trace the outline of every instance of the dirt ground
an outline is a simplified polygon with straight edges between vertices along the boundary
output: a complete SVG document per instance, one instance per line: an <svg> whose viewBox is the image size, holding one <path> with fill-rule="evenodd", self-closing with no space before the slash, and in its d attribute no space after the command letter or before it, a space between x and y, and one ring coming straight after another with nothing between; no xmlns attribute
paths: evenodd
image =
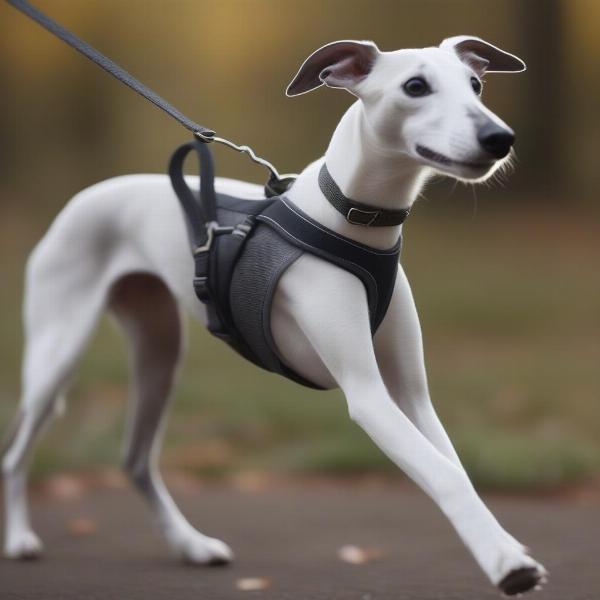
<svg viewBox="0 0 600 600"><path fill-rule="evenodd" d="M180 564L170 556L141 499L117 480L107 485L84 486L77 480L59 479L34 495L33 507L34 521L48 552L43 560L18 563L0 559L0 599L5 600L153 600L223 600L253 598L292 600L482 600L499 598L435 506L409 484L305 482L267 485L251 479L231 485L210 485L178 481L172 486L182 509L201 530L228 542L236 553L236 560L230 567L193 567ZM488 496L487 501L503 524L520 540L533 548L535 556L550 570L550 581L543 591L532 595L537 600L597 600L600 596L600 504L596 498L515 498ZM367 550L364 557L355 549L359 565L340 560L339 549L349 544ZM258 578L259 591L240 590L248 578Z"/></svg>

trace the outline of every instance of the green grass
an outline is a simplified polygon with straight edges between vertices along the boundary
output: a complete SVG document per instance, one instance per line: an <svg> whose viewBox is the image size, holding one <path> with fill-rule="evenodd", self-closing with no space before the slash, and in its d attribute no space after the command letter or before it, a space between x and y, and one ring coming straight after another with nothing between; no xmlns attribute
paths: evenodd
<svg viewBox="0 0 600 600"><path fill-rule="evenodd" d="M517 491L532 489L551 489L564 484L579 481L596 472L599 466L598 448L590 443L586 443L577 437L562 434L545 437L541 435L528 435L508 430L501 431L485 430L459 430L454 437L457 449L466 465L473 480L482 488Z"/></svg>
<svg viewBox="0 0 600 600"><path fill-rule="evenodd" d="M434 402L470 474L479 487L519 490L552 487L596 476L600 471L600 359L599 282L597 266L600 244L597 227L590 221L576 221L521 213L518 220L486 212L471 220L443 213L439 206L419 205L406 228L403 258L422 320L430 386ZM352 474L369 472L398 473L396 468L349 419L342 395L338 392L315 392L254 368L193 324L188 355L177 389L165 442L164 464L209 477L247 469L294 473ZM56 424L36 455L35 472L38 476L59 470L80 470L118 462L123 430L127 390L127 358L120 335L105 321L83 362L68 401L67 415ZM0 304L0 426L7 424L15 408L18 394L21 335L19 312L22 266L27 250L41 230L15 210L0 220Z"/></svg>

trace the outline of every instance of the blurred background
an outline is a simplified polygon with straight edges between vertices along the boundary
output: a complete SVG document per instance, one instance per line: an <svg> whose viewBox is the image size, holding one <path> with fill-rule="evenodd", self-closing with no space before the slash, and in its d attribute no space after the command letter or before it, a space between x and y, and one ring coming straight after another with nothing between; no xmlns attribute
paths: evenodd
<svg viewBox="0 0 600 600"><path fill-rule="evenodd" d="M291 100L282 93L303 59L317 47L340 38L373 39L382 50L437 45L445 36L475 34L523 58L529 67L525 74L488 76L483 100L517 131L517 169L501 181L477 188L440 181L429 186L407 222L402 261L410 279L421 317L432 398L477 486L510 490L549 489L597 479L600 468L600 252L598 143L600 139L600 4L595 0L325 0L281 1L35 0L38 6L131 72L195 120L240 143L248 143L285 172L296 172L324 152L334 126L353 98L341 91L325 89ZM82 188L118 174L164 171L171 151L189 137L183 128L4 3L0 5L0 379L0 427L4 432L18 404L22 339L20 314L24 264L29 252L70 197ZM311 391L254 368L192 323L187 359L175 394L163 455L164 466L208 477L263 473L348 475L378 473L400 478L399 472L349 419L341 393ZM128 386L126 352L119 334L106 319L87 353L69 395L67 415L56 423L37 454L34 469L37 477L60 471L93 471L118 464ZM264 182L264 172L236 153L216 149L219 175Z"/></svg>

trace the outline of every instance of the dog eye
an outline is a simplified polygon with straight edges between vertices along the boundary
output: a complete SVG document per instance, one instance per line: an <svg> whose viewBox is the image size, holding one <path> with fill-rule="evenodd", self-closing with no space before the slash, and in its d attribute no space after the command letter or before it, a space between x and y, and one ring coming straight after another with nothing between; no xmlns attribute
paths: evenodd
<svg viewBox="0 0 600 600"><path fill-rule="evenodd" d="M413 77L407 81L403 84L403 88L406 94L412 97L419 97L427 95L431 93L432 91L429 85L425 79L421 77Z"/></svg>
<svg viewBox="0 0 600 600"><path fill-rule="evenodd" d="M482 91L482 84L480 80L476 77L472 76L470 80L473 91L478 95L481 95Z"/></svg>

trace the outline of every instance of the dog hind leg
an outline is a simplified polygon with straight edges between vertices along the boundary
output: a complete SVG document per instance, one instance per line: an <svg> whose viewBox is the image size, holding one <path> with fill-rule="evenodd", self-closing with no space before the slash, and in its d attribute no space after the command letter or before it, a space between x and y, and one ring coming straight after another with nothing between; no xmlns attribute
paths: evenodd
<svg viewBox="0 0 600 600"><path fill-rule="evenodd" d="M82 270L68 270L63 274L58 272L51 256L41 251L33 254L28 267L25 311L26 341L24 354L22 399L2 463L5 500L5 554L8 558L25 559L38 557L42 551L42 544L30 525L26 488L29 463L36 443L52 421L52 417L60 411L62 397L73 369L97 322L104 304L101 282L91 280L90 275Z"/></svg>
<svg viewBox="0 0 600 600"><path fill-rule="evenodd" d="M221 541L204 535L192 527L179 510L166 488L158 470L158 457L161 444L164 416L180 357L182 344L181 317L175 300L165 285L155 276L140 273L125 276L114 285L111 295L110 307L130 341L133 374L132 403L128 424L124 462L124 467L131 480L151 505L163 533L174 552L186 561L197 564L219 564L229 562L233 556L231 550Z"/></svg>

